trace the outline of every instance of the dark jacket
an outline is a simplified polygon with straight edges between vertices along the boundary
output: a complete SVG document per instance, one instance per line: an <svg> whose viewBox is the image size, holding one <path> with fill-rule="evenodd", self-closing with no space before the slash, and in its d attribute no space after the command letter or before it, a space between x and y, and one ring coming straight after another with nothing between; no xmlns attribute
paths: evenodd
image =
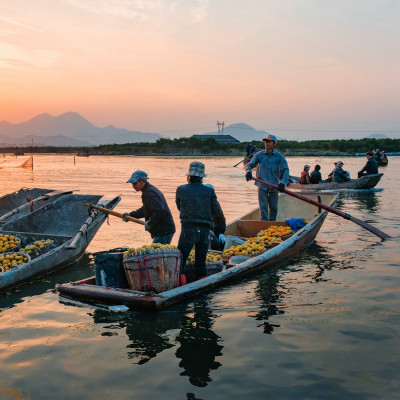
<svg viewBox="0 0 400 400"><path fill-rule="evenodd" d="M377 174L378 174L378 168L376 160L374 158L370 158L372 159L369 159L361 171L359 171L359 174L366 172L366 175Z"/></svg>
<svg viewBox="0 0 400 400"><path fill-rule="evenodd" d="M143 206L136 211L132 211L129 215L135 218L144 218L147 223L149 232L150 232L152 238L158 236L167 235L175 233L175 226L172 215L165 198L161 191L147 182L143 188L142 199Z"/></svg>
<svg viewBox="0 0 400 400"><path fill-rule="evenodd" d="M188 223L190 224L209 227L217 236L225 231L226 223L224 215L213 188L204 185L200 182L193 182L178 187L176 193L176 201L177 207L180 212L180 219L183 224Z"/></svg>
<svg viewBox="0 0 400 400"><path fill-rule="evenodd" d="M345 173L342 168L338 166L334 171L333 176L333 181L336 182L345 182L350 180L345 174Z"/></svg>
<svg viewBox="0 0 400 400"><path fill-rule="evenodd" d="M321 182L322 181L322 177L320 172L319 170L315 170L311 172L310 179L311 184L317 184Z"/></svg>

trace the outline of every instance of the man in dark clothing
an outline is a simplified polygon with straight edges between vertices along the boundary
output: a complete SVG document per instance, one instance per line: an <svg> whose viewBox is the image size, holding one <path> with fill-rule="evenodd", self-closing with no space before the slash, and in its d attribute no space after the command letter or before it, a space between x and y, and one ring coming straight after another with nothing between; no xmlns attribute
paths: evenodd
<svg viewBox="0 0 400 400"><path fill-rule="evenodd" d="M333 174L333 181L336 182L345 182L350 180L350 179L346 174L346 172L342 169L343 165L343 163L344 162L338 161L337 166L334 171Z"/></svg>
<svg viewBox="0 0 400 400"><path fill-rule="evenodd" d="M316 164L314 168L314 171L311 172L310 179L310 183L313 184L317 184L321 182L322 181L322 177L320 171L321 168L320 165Z"/></svg>
<svg viewBox="0 0 400 400"><path fill-rule="evenodd" d="M195 246L195 267L198 278L202 278L207 276L206 263L206 259L210 238L210 229L212 229L217 237L224 233L226 227L225 218L213 188L203 185L202 180L206 176L204 164L195 160L190 165L187 175L188 184L179 186L176 192L176 201L177 207L180 212L181 228L181 232L178 244L178 248L182 254L182 264L180 281L180 285L186 284L185 272L184 268L191 249Z"/></svg>
<svg viewBox="0 0 400 400"><path fill-rule="evenodd" d="M154 243L168 244L170 243L175 232L175 226L172 215L165 198L161 191L147 182L148 176L146 172L138 170L137 169L126 183L132 183L134 190L142 192L142 202L143 206L135 211L122 214L125 216L130 216L136 218L145 218L145 230L150 233ZM122 219L127 222L129 220Z"/></svg>
<svg viewBox="0 0 400 400"><path fill-rule="evenodd" d="M362 177L363 176L374 174L378 174L378 168L377 163L372 152L367 152L366 154L367 162L363 168L363 169L358 172L358 178Z"/></svg>

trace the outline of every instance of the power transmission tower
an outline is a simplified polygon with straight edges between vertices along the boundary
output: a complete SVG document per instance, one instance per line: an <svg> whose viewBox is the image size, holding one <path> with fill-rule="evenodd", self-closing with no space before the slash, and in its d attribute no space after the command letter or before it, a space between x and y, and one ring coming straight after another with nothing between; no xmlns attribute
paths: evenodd
<svg viewBox="0 0 400 400"><path fill-rule="evenodd" d="M225 123L224 121L222 122L217 121L218 133L219 135L223 135L223 131Z"/></svg>

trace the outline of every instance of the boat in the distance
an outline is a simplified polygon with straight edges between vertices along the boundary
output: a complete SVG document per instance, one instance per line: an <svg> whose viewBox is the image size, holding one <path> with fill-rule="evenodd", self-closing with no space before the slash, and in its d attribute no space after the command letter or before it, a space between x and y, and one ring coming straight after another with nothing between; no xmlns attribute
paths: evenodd
<svg viewBox="0 0 400 400"><path fill-rule="evenodd" d="M36 277L47 274L54 270L74 262L81 256L105 220L106 215L95 210L88 213L88 209L85 204L89 203L105 208L112 209L121 201L119 196L110 198L100 195L87 195L70 193L61 196L56 200L32 212L26 214L21 218L9 220L3 224L0 234L4 237L11 236L18 238L20 242L17 248L11 249L13 253L20 251L20 255L26 256L27 249L32 247L37 242L47 242L47 245L30 253L31 260L21 265L4 268L0 272L0 292L21 284ZM11 254L10 249L5 253L0 253L0 257L5 254Z"/></svg>
<svg viewBox="0 0 400 400"><path fill-rule="evenodd" d="M344 182L327 182L316 184L299 184L300 178L291 176L290 177L289 189L306 190L335 190L358 189L369 189L374 187L378 184L382 177L384 173L380 173L376 174L363 176L359 178Z"/></svg>
<svg viewBox="0 0 400 400"><path fill-rule="evenodd" d="M90 277L81 281L61 284L57 285L57 289L60 295L70 297L82 301L115 305L125 305L132 309L152 311L160 310L170 305L196 295L200 292L208 290L223 284L233 278L241 277L249 273L270 266L283 259L301 251L312 243L322 226L327 215L327 211L286 194L280 194L277 221L260 221L260 212L258 208L229 224L226 229L226 235L233 235L243 238L255 237L262 230L275 225L287 226L286 220L293 218L304 218L307 222L305 226L277 245L266 250L260 254L253 257L243 256L240 262L234 265L227 264L226 269L180 287L175 288L157 294L152 292L144 292L128 289L103 286L96 284L96 276ZM325 204L333 205L339 195L335 193L324 192L318 193L302 193L313 200Z"/></svg>

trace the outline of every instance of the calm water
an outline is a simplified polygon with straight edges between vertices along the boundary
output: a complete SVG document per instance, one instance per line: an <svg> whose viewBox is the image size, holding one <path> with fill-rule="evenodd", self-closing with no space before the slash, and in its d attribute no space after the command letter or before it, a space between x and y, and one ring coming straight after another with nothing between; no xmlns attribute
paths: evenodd
<svg viewBox="0 0 400 400"><path fill-rule="evenodd" d="M95 307L61 298L53 291L55 284L93 275L92 252L122 246L149 243L151 239L141 226L112 217L102 227L79 262L0 296L0 399L238 399L400 399L400 260L397 240L384 242L359 226L331 214L326 220L314 244L301 254L280 263L268 270L231 283L155 314L138 312L114 313L103 307ZM148 171L152 183L163 190L177 223L179 217L173 200L176 187L183 183L190 159L119 157L78 157L68 156L34 156L34 169L0 168L0 196L25 186L78 190L82 193L123 195L117 211L130 211L140 206L140 196L125 182L136 168ZM337 207L399 238L400 158L392 157L380 183L375 190L343 192ZM213 183L228 222L257 206L257 195L254 185L245 182L243 169L232 167L240 158L204 158L208 175L205 182ZM321 164L324 178L331 170L334 160L330 158L288 158L291 174L299 175L304 164ZM367 159L362 158L344 158L345 167L354 178ZM177 243L179 231L172 242Z"/></svg>

